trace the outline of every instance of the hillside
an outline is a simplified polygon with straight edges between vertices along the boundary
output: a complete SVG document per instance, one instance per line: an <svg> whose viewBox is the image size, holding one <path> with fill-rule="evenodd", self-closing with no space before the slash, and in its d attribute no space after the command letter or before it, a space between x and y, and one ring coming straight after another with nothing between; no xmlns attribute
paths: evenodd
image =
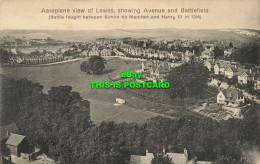
<svg viewBox="0 0 260 164"><path fill-rule="evenodd" d="M121 38L125 37L144 38L155 38L158 40L182 39L203 40L213 40L239 42L259 42L260 30L240 29L176 29L172 28L170 29L143 29L133 30L135 29L127 30L120 29L112 30L92 30L94 31L86 30L73 31L55 30L4 30L0 31L0 36L11 36L22 37L24 36L28 38L42 38L51 37L55 39L66 41L90 41L94 40L98 38Z"/></svg>

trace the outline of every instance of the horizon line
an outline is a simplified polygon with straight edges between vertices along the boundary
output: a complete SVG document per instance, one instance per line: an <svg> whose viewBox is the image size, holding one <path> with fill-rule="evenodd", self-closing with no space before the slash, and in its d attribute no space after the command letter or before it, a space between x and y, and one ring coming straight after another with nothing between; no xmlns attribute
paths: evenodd
<svg viewBox="0 0 260 164"><path fill-rule="evenodd" d="M136 29L135 28L127 29L122 29L118 28L114 29L96 29L92 30L92 29L87 30L81 29L70 30L66 29L0 29L0 31L20 31L18 30L27 31L106 31L119 30L147 30L160 29L164 30L162 29L176 29L193 30L237 30L241 29L246 30L253 30L260 31L260 29L249 28L245 28L241 27L237 28L231 27L233 28L175 28L167 27L165 28L146 28L140 29L136 28Z"/></svg>

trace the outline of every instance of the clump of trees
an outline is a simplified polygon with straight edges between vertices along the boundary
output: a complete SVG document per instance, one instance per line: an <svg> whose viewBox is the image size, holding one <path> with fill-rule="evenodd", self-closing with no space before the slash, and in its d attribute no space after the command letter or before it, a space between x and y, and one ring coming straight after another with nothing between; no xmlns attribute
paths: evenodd
<svg viewBox="0 0 260 164"><path fill-rule="evenodd" d="M91 56L88 60L83 62L80 66L81 71L88 73L86 74L90 74L94 75L93 74L97 75L102 74L104 73L105 69L106 60L102 57L98 56Z"/></svg>
<svg viewBox="0 0 260 164"><path fill-rule="evenodd" d="M11 55L13 55L13 54L4 49L0 48L0 56L1 58L0 59L1 63L8 63L10 59Z"/></svg>
<svg viewBox="0 0 260 164"><path fill-rule="evenodd" d="M224 57L224 52L223 48L222 48L218 46L216 46L213 51L214 55L214 58L217 59L223 59Z"/></svg>
<svg viewBox="0 0 260 164"><path fill-rule="evenodd" d="M202 93L203 89L207 86L207 82L209 77L209 73L207 68L201 63L193 62L189 63L187 63L182 65L182 66L171 69L169 73L166 78L169 83L170 81L170 87L166 91L171 98L184 98L198 96Z"/></svg>
<svg viewBox="0 0 260 164"><path fill-rule="evenodd" d="M250 64L259 65L259 57L260 51L259 53L260 48L259 50L259 45L257 44L247 44L249 45L245 45L240 48L236 49L236 50L233 54L232 56L234 60L239 62L243 64Z"/></svg>

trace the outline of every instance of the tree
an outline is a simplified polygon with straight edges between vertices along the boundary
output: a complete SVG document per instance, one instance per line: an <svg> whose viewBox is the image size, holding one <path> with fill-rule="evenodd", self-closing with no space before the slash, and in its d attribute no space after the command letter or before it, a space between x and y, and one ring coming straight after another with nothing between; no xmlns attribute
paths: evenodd
<svg viewBox="0 0 260 164"><path fill-rule="evenodd" d="M60 86L58 87L51 87L51 88L48 92L49 96L49 100L51 101L55 101L65 106L67 106L74 103L82 100L82 99L79 93L72 91L72 87L70 86Z"/></svg>
<svg viewBox="0 0 260 164"><path fill-rule="evenodd" d="M214 57L215 59L219 59L224 57L224 50L217 46L216 46L213 51L214 53Z"/></svg>
<svg viewBox="0 0 260 164"><path fill-rule="evenodd" d="M259 45L255 44L248 44L250 45L246 45L238 49L234 52L233 57L234 60L239 62L243 64L254 64L259 65Z"/></svg>
<svg viewBox="0 0 260 164"><path fill-rule="evenodd" d="M96 75L104 73L106 61L105 59L99 56L91 56L89 60L88 61L84 61L80 66L81 71L86 72L88 74L96 74Z"/></svg>
<svg viewBox="0 0 260 164"><path fill-rule="evenodd" d="M233 44L234 43L230 42L228 48L234 48Z"/></svg>
<svg viewBox="0 0 260 164"><path fill-rule="evenodd" d="M178 98L176 97L183 98L197 96L201 93L206 86L209 75L208 69L201 63L191 62L193 63L187 63L182 65L182 66L172 69L166 77L167 81L171 84L169 88L166 91L171 98Z"/></svg>
<svg viewBox="0 0 260 164"><path fill-rule="evenodd" d="M3 49L0 49L1 63L5 63L9 62L10 56L11 58L11 53L10 53L7 51Z"/></svg>
<svg viewBox="0 0 260 164"><path fill-rule="evenodd" d="M194 50L195 51L195 55L198 56L200 56L203 50L203 46L201 45L197 45L199 46L193 45L195 46L192 46L191 50L193 51Z"/></svg>
<svg viewBox="0 0 260 164"><path fill-rule="evenodd" d="M166 156L159 154L154 154L154 157L151 162L153 164L175 164L171 161L173 160L167 155Z"/></svg>

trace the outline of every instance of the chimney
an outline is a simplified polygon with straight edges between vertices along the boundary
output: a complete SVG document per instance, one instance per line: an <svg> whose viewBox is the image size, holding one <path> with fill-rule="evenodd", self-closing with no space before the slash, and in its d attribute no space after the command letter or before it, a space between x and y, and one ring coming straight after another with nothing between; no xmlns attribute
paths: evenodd
<svg viewBox="0 0 260 164"><path fill-rule="evenodd" d="M184 148L184 155L187 163L188 159L188 152L186 148Z"/></svg>
<svg viewBox="0 0 260 164"><path fill-rule="evenodd" d="M163 149L163 155L166 155L166 152L164 146Z"/></svg>
<svg viewBox="0 0 260 164"><path fill-rule="evenodd" d="M250 68L249 73L252 74L252 68Z"/></svg>
<svg viewBox="0 0 260 164"><path fill-rule="evenodd" d="M146 149L146 156L147 154L148 153L149 153L148 149Z"/></svg>
<svg viewBox="0 0 260 164"><path fill-rule="evenodd" d="M237 69L237 64L235 64L235 68Z"/></svg>
<svg viewBox="0 0 260 164"><path fill-rule="evenodd" d="M10 154L8 157L8 161L11 162L12 162L12 159Z"/></svg>
<svg viewBox="0 0 260 164"><path fill-rule="evenodd" d="M193 49L193 54L194 56L195 52Z"/></svg>

